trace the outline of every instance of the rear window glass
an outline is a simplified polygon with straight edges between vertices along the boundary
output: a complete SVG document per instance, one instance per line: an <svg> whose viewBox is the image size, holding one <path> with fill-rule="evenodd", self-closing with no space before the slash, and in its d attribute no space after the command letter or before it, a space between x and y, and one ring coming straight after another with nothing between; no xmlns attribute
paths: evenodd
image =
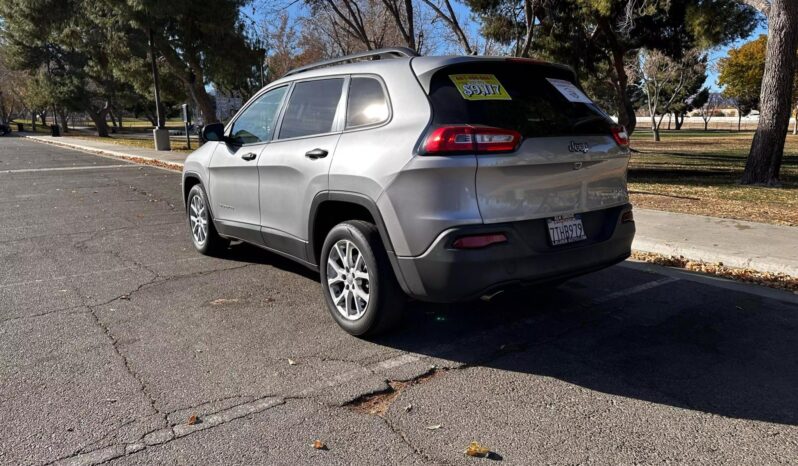
<svg viewBox="0 0 798 466"><path fill-rule="evenodd" d="M434 124L470 124L483 125L519 131L525 137L540 137L599 134L610 134L610 128L613 123L604 111L584 97L579 90L570 85L572 77L568 71L550 67L516 62L512 63L469 63L450 66L435 73L431 81L430 96L434 112L433 120Z"/></svg>
<svg viewBox="0 0 798 466"><path fill-rule="evenodd" d="M387 120L389 115L389 109L387 99L382 86L380 82L374 78L362 77L353 77L350 82L347 110L346 124L346 128L352 128L381 123Z"/></svg>

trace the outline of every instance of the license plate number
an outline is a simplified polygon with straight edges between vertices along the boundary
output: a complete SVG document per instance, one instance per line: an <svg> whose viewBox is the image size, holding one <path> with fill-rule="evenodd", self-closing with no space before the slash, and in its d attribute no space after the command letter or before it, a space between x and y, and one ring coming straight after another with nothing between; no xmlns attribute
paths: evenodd
<svg viewBox="0 0 798 466"><path fill-rule="evenodd" d="M559 245L571 243L587 239L582 222L582 219L576 216L559 216L547 219L549 235L552 245Z"/></svg>

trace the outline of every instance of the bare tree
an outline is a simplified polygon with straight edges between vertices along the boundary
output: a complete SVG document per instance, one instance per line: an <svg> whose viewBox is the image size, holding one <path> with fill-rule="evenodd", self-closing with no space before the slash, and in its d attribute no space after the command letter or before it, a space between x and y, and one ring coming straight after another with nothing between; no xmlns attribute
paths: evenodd
<svg viewBox="0 0 798 466"><path fill-rule="evenodd" d="M704 122L704 131L708 131L708 125L712 117L716 115L721 105L723 100L719 93L711 93L708 98L706 103L702 106L698 108L697 112Z"/></svg>
<svg viewBox="0 0 798 466"><path fill-rule="evenodd" d="M680 60L670 58L660 51L643 49L639 53L635 64L629 69L628 74L637 80L639 88L645 97L650 117L654 141L660 141L660 127L665 114L669 114L672 104L678 99L683 97L682 92L689 78L696 73L704 74L704 66L698 51L690 51Z"/></svg>
<svg viewBox="0 0 798 466"><path fill-rule="evenodd" d="M475 49L472 47L468 37L461 26L460 22L457 17L453 8L450 0L440 0L440 4L438 4L432 0L423 0L435 13L451 30L456 36L464 52L469 55L475 54Z"/></svg>
<svg viewBox="0 0 798 466"><path fill-rule="evenodd" d="M792 96L794 76L796 67L796 56L795 52L798 47L798 0L742 0L746 3L755 7L768 17L768 38L765 67L760 96L760 117L741 182L746 184L779 185L779 176L793 101Z"/></svg>

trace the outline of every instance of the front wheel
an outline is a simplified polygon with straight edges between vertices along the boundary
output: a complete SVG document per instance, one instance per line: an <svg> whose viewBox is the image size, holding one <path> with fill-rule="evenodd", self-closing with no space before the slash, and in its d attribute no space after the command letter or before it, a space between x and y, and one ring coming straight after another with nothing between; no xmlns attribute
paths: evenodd
<svg viewBox="0 0 798 466"><path fill-rule="evenodd" d="M187 216L193 245L198 252L205 255L214 255L218 254L227 248L230 243L228 239L220 237L216 231L210 211L209 206L205 192L201 185L197 184L191 188L187 198Z"/></svg>
<svg viewBox="0 0 798 466"><path fill-rule="evenodd" d="M400 320L406 298L398 285L386 252L375 225L364 221L354 220L338 224L329 232L322 248L320 269L322 289L329 312L338 324L350 334L358 336L372 336L388 330L397 325Z"/></svg>

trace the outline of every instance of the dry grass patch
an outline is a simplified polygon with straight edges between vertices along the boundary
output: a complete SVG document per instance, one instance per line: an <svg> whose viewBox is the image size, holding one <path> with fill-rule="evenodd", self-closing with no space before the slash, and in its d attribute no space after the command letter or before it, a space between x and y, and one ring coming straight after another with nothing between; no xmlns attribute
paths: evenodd
<svg viewBox="0 0 798 466"><path fill-rule="evenodd" d="M642 207L670 211L794 226L798 225L798 137L789 135L781 173L782 186L775 188L739 185L738 181L743 171L753 133L746 133L678 131L664 132L662 142L656 143L650 140L650 133L640 132L635 133L632 146L635 150L630 163L629 187L633 204Z"/></svg>

